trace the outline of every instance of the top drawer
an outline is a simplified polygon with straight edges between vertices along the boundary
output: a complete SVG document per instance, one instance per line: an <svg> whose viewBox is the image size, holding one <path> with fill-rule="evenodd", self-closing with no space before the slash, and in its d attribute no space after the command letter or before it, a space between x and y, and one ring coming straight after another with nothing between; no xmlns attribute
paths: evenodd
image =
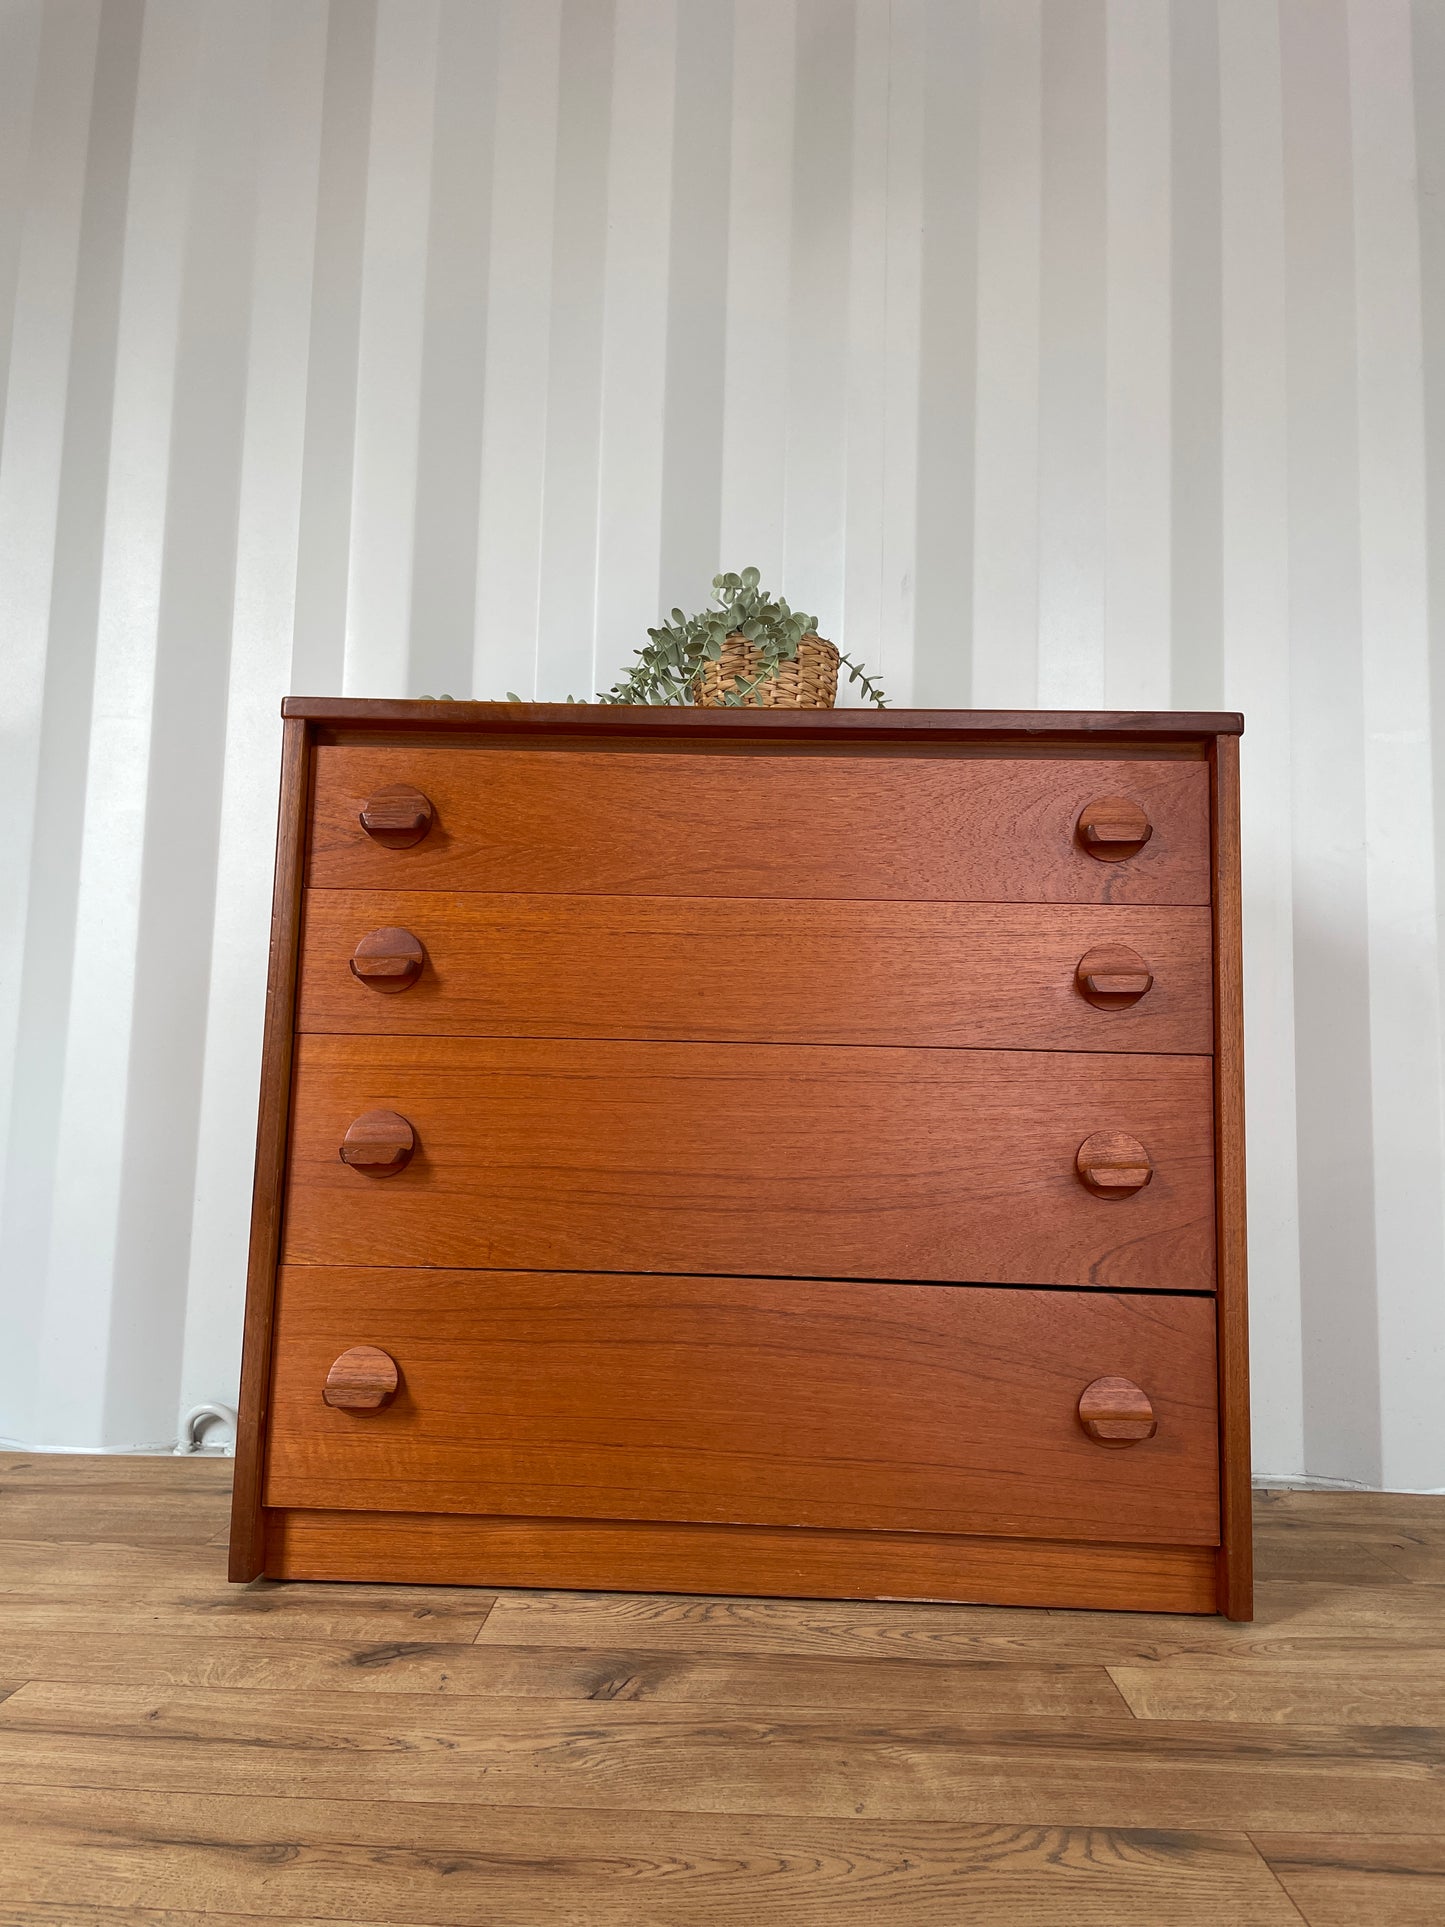
<svg viewBox="0 0 1445 1927"><path fill-rule="evenodd" d="M317 747L309 881L313 887L627 895L1171 904L1209 902L1208 770L1201 760L766 751L686 752L639 749Z"/></svg>

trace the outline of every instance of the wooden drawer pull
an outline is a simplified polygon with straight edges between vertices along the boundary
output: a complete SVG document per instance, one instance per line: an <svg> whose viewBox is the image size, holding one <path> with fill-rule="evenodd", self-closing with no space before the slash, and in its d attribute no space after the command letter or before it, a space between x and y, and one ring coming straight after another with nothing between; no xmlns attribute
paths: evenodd
<svg viewBox="0 0 1445 1927"><path fill-rule="evenodd" d="M412 1128L405 1118L392 1110L372 1110L356 1118L348 1129L339 1150L340 1161L369 1176L382 1177L394 1174L405 1168L413 1153L415 1141Z"/></svg>
<svg viewBox="0 0 1445 1927"><path fill-rule="evenodd" d="M411 785L393 785L374 792L361 809L359 819L363 828L373 840L389 848L406 848L418 843L427 835L433 821L433 809L428 797Z"/></svg>
<svg viewBox="0 0 1445 1927"><path fill-rule="evenodd" d="M418 979L424 963L424 951L420 940L407 930L399 928L384 928L372 931L357 944L350 962L351 973L371 988L388 993L406 990Z"/></svg>
<svg viewBox="0 0 1445 1927"><path fill-rule="evenodd" d="M323 1391L323 1400L330 1406L351 1411L375 1411L386 1405L398 1390L399 1376L395 1361L385 1351L375 1347L363 1345L350 1348L338 1357L329 1370Z"/></svg>
<svg viewBox="0 0 1445 1927"><path fill-rule="evenodd" d="M1079 1397L1078 1412L1081 1425L1090 1438L1102 1445L1120 1447L1138 1443L1155 1435L1158 1423L1150 1399L1140 1387L1125 1377L1104 1376L1092 1382Z"/></svg>
<svg viewBox="0 0 1445 1927"><path fill-rule="evenodd" d="M1124 945L1103 945L1090 950L1080 959L1076 969L1076 986L1084 999L1099 1009L1123 1009L1137 1002L1151 990L1154 980L1149 966L1137 952Z"/></svg>
<svg viewBox="0 0 1445 1927"><path fill-rule="evenodd" d="M1080 1178L1097 1196L1113 1198L1127 1196L1144 1188L1152 1179L1153 1167L1148 1152L1138 1140L1126 1134L1114 1132L1100 1132L1092 1135L1081 1144L1076 1155L1076 1167Z"/></svg>
<svg viewBox="0 0 1445 1927"><path fill-rule="evenodd" d="M1152 825L1144 809L1132 800L1117 796L1107 796L1091 800L1080 813L1076 827L1079 842L1089 855L1101 861L1123 861L1137 854L1152 836Z"/></svg>

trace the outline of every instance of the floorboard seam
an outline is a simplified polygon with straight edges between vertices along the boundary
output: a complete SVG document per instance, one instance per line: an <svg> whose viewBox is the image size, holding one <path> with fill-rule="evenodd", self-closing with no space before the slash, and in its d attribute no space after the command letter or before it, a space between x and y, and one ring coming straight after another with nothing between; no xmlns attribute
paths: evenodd
<svg viewBox="0 0 1445 1927"><path fill-rule="evenodd" d="M1133 1719L1138 1720L1142 1718L1133 1707L1114 1676L1114 1669L1106 1665L1101 1669L1105 1674L1128 1715Z"/></svg>
<svg viewBox="0 0 1445 1927"><path fill-rule="evenodd" d="M1279 1875L1259 1846L1253 1834L1246 1830L1245 1837L1297 1918L1304 1923L1304 1927L1311 1927L1308 1918L1285 1886Z"/></svg>

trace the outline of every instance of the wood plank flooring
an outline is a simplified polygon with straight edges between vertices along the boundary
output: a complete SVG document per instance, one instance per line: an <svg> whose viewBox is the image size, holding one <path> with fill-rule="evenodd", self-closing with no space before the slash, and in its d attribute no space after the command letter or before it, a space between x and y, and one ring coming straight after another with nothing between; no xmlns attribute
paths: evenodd
<svg viewBox="0 0 1445 1927"><path fill-rule="evenodd" d="M1445 1500L1384 1495L1262 1494L1258 1510L1259 1618L1251 1625L1167 1616L308 1584L228 1587L223 1574L228 1461L0 1456L0 1927L452 1927L960 1927L1284 1927L1439 1927L1445 1913Z"/></svg>

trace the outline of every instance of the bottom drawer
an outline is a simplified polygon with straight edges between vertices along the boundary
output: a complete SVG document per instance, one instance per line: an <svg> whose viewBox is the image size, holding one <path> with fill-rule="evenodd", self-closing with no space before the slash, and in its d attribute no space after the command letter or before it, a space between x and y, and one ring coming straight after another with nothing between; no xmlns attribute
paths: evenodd
<svg viewBox="0 0 1445 1927"><path fill-rule="evenodd" d="M278 1508L815 1527L1203 1546L1219 1541L1213 1302L1205 1298L1081 1291L721 1278L288 1267L279 1274L265 1504ZM1095 1442L1080 1419L1080 1395L1099 1378L1125 1378L1147 1395L1158 1429L1127 1446ZM364 1346L394 1362L395 1390L374 1410L327 1403L326 1386L339 1356ZM370 1355L335 1373L332 1398L375 1398L387 1392L386 1361Z"/></svg>

